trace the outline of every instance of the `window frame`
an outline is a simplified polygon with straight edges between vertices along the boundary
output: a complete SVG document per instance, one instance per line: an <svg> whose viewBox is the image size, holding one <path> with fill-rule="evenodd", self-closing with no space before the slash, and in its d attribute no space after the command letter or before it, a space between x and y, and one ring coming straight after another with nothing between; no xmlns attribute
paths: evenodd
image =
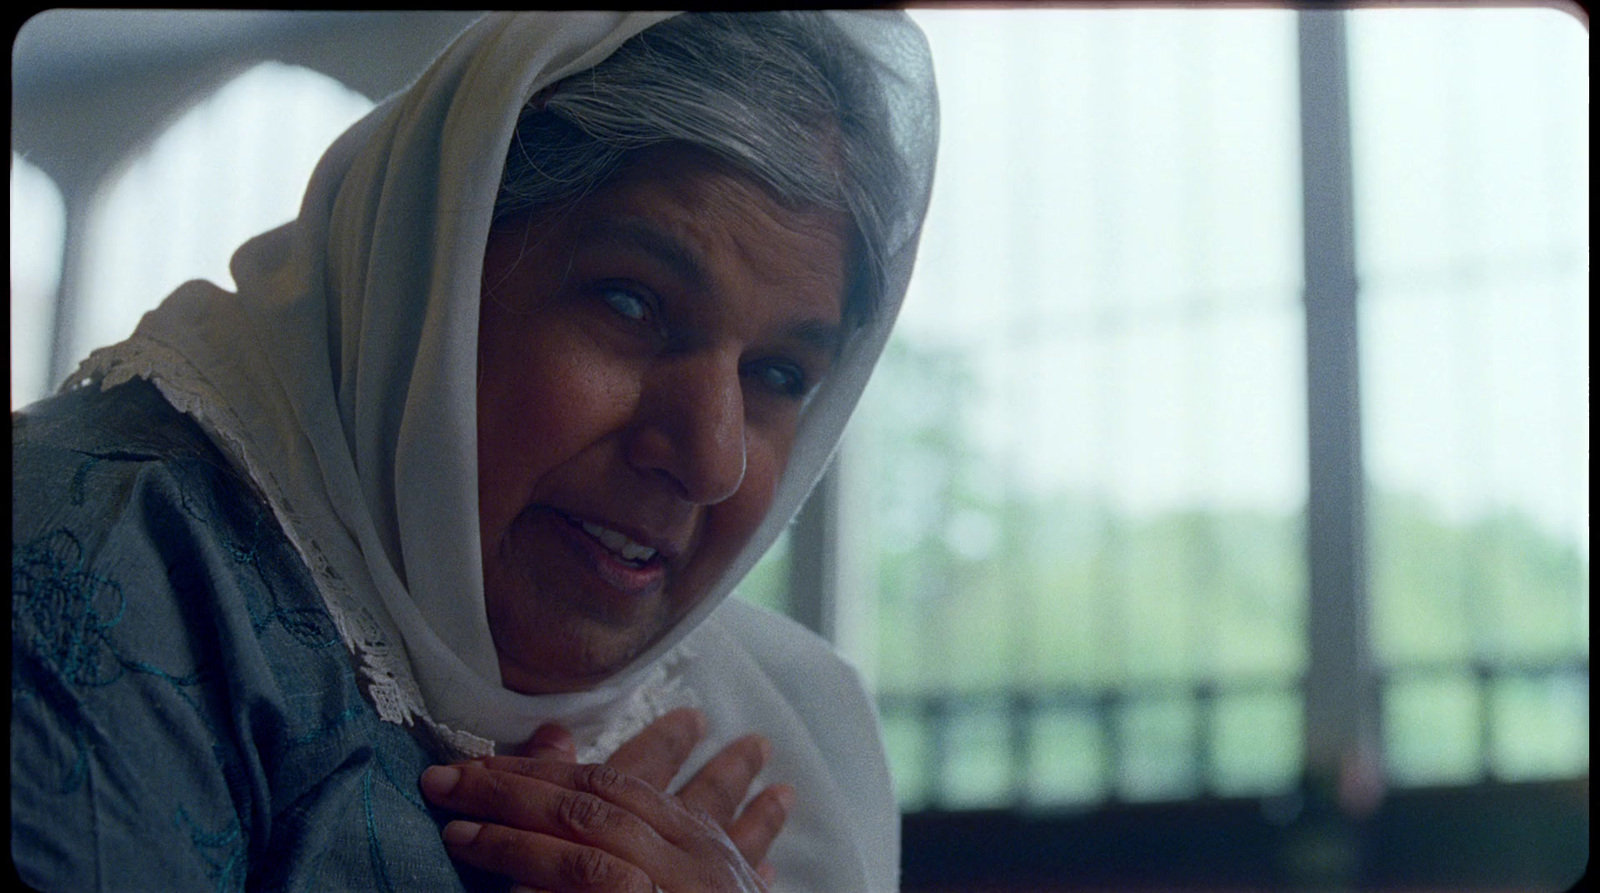
<svg viewBox="0 0 1600 893"><path fill-rule="evenodd" d="M1508 783L1494 779L1484 747L1481 781L1465 785L1384 789L1382 695L1393 672L1380 667L1374 657L1368 592L1366 477L1363 466L1358 313L1361 294L1357 274L1348 46L1344 10L1297 11L1303 241L1308 485L1305 534L1308 663L1298 682L1303 708L1304 774L1298 790L1270 797L1219 797L1207 792L1183 801L1132 803L1109 799L1080 811L1043 813L1019 809L909 811L903 818L903 880L906 890L1022 889L1069 879L1074 887L1216 886L1297 889L1309 886L1566 887L1577 879L1562 872L1588 863L1587 779ZM838 633L838 473L830 469L818 496L802 509L794 529L788 599L792 615L831 640ZM1479 662L1467 668L1485 699L1491 682L1513 671ZM913 706L934 719L959 706L960 694ZM1576 659L1518 673L1588 673L1588 660ZM1216 691L1202 683L1191 688L1204 724ZM1032 706L1014 697L1010 725L1020 728ZM1014 779L1025 752L1014 730L1010 771ZM1098 702L1091 707L1105 720L1115 705ZM1485 741L1491 720L1481 711Z"/></svg>

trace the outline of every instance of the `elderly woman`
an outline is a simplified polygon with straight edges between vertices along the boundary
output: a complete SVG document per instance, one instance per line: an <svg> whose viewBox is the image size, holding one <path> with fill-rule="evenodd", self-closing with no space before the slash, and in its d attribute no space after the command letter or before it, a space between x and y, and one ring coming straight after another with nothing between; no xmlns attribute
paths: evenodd
<svg viewBox="0 0 1600 893"><path fill-rule="evenodd" d="M24 880L42 889L496 889L511 882L546 890L882 890L896 887L897 818L871 706L853 672L807 631L727 596L788 521L822 471L886 337L906 285L931 175L935 110L926 46L899 14L491 15L464 33L416 82L345 133L318 165L298 220L249 242L233 258L238 294L190 282L144 319L130 341L94 353L60 395L14 415L12 855Z"/></svg>

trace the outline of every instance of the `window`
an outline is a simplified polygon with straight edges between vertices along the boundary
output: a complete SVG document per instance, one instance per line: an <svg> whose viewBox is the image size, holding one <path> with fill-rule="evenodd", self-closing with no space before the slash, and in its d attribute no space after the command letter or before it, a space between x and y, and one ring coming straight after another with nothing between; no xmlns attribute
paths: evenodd
<svg viewBox="0 0 1600 893"><path fill-rule="evenodd" d="M836 637L875 687L907 823L907 887L1010 875L1028 884L1072 876L1078 884L1140 877L1195 884L1204 865L1237 884L1342 884L1503 877L1511 888L1569 880L1586 858L1584 797L1485 786L1588 778L1588 42L1581 24L1559 10L1190 10L919 10L941 79L943 138L932 208L903 320L863 401L838 462ZM1293 839L1309 813L1312 724L1344 704L1378 728L1372 793L1389 793L1365 830ZM1313 253L1349 257L1348 323L1310 335L1307 294ZM1352 344L1357 358L1344 405L1308 398L1308 370ZM1313 613L1368 618L1314 666ZM1348 467L1324 468L1309 433L1333 428L1361 447ZM1314 512L1333 511L1335 524L1366 532L1343 555L1308 533ZM1313 582L1312 557L1367 569L1346 592ZM1442 842L1439 809L1495 847ZM1207 839L1235 828L1214 854L1174 853L1171 842ZM1372 703L1359 673L1327 658L1372 654ZM1471 789L1482 797L1437 801L1431 791ZM1327 474L1351 499L1311 490Z"/></svg>
<svg viewBox="0 0 1600 893"><path fill-rule="evenodd" d="M944 130L934 209L898 341L864 401L855 442L878 457L862 480L861 512L880 548L862 597L877 600L875 678L904 802L907 807L1075 806L1107 799L1175 799L1218 790L1269 791L1292 786L1299 770L1295 684L1303 663L1299 513L1304 502L1295 110L1293 15L1277 10L1242 16L1151 12L920 13L940 65Z"/></svg>
<svg viewBox="0 0 1600 893"><path fill-rule="evenodd" d="M10 189L10 290L11 406L15 409L45 395L49 389L47 378L54 300L59 282L65 227L65 209L60 192L48 175L13 152L11 160Z"/></svg>
<svg viewBox="0 0 1600 893"><path fill-rule="evenodd" d="M1383 675L1383 722L1387 773L1395 783L1411 785L1579 776L1588 772L1588 140L1587 35L1572 18L1552 10L1483 10L1468 16L1427 9L1350 16L1355 206L1360 296L1374 647Z"/></svg>
<svg viewBox="0 0 1600 893"><path fill-rule="evenodd" d="M185 280L202 277L230 289L229 256L246 238L294 218L313 166L335 137L373 105L369 100L327 77L307 69L266 62L234 79L183 116L155 140L147 152L132 161L98 201L89 226L83 291L70 339L71 368L94 348L126 339L141 316ZM293 116L268 111L292 106Z"/></svg>

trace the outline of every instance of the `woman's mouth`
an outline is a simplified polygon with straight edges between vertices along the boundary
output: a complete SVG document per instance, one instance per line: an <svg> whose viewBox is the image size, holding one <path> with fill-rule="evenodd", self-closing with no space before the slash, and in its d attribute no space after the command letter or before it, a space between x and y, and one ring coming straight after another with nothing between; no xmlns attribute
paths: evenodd
<svg viewBox="0 0 1600 893"><path fill-rule="evenodd" d="M567 531L568 543L607 588L621 593L632 599L659 591L665 582L667 571L667 556L657 548L645 545L621 532L598 523L557 512Z"/></svg>
<svg viewBox="0 0 1600 893"><path fill-rule="evenodd" d="M642 567L657 555L657 549L637 543L622 533L591 522L569 519L590 536L599 542L621 560L635 567Z"/></svg>

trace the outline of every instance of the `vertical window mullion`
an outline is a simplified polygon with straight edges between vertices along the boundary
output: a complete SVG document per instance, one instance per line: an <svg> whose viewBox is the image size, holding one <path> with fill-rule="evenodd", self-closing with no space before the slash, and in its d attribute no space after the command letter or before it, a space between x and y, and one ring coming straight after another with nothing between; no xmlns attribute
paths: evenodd
<svg viewBox="0 0 1600 893"><path fill-rule="evenodd" d="M1298 14L1301 116L1309 482L1305 532L1308 579L1308 665L1304 692L1306 769L1313 783L1337 788L1344 783L1370 781L1381 765L1378 690L1368 619L1365 543L1365 488L1361 447L1355 246L1348 76L1344 13L1336 11L1303 11Z"/></svg>
<svg viewBox="0 0 1600 893"><path fill-rule="evenodd" d="M837 594L839 583L839 471L836 463L825 472L792 524L787 600L789 611L792 617L830 642L838 644Z"/></svg>
<svg viewBox="0 0 1600 893"><path fill-rule="evenodd" d="M65 209L61 271L52 308L46 394L53 393L72 370L71 364L75 361L71 350L80 314L87 226L91 211L90 200L95 188L76 182L61 183Z"/></svg>

